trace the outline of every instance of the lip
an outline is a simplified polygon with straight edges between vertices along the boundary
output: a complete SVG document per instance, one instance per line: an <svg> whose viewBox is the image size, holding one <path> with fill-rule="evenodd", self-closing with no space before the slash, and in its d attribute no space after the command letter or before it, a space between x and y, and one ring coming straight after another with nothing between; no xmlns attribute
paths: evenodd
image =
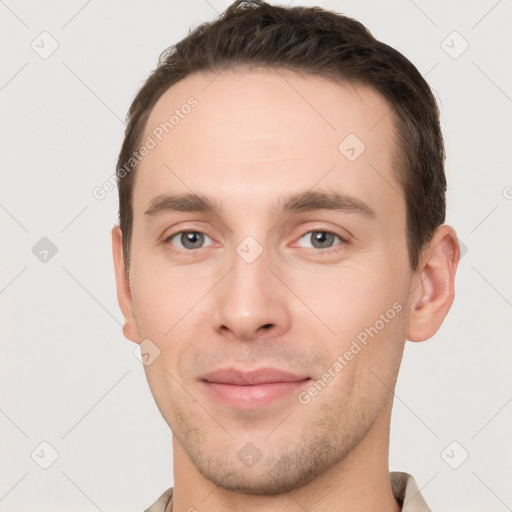
<svg viewBox="0 0 512 512"><path fill-rule="evenodd" d="M309 377L274 368L261 368L250 371L244 371L233 368L224 368L202 375L199 379L203 387L208 394L228 405L241 409L251 409L264 407L275 401L292 393L309 381Z"/></svg>

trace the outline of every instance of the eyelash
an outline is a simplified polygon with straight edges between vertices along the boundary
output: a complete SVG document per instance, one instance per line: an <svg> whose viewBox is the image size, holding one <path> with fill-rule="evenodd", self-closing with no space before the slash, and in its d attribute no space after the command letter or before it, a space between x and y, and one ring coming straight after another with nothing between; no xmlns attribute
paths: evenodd
<svg viewBox="0 0 512 512"><path fill-rule="evenodd" d="M340 245L348 245L348 240L337 233L333 231L319 228L307 231L300 236L298 240L302 239L305 236L314 233L332 234L339 239L341 243L332 247L324 249L310 248L305 248L308 252L312 252L324 254L330 254L333 252L338 251ZM203 234L211 239L205 232L198 230L187 229L189 230L182 230L174 233L165 238L163 242L166 245L173 246L170 242L173 238L184 233L196 233ZM196 249L190 249L172 248L172 250L179 253L184 252L192 253L205 247L201 247Z"/></svg>

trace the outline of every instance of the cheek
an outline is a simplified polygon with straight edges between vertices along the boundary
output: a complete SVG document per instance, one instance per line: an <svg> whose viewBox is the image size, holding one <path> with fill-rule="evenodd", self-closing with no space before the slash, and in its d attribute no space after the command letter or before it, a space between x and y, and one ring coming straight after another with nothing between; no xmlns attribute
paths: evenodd
<svg viewBox="0 0 512 512"><path fill-rule="evenodd" d="M172 376L185 383L187 375L194 375L193 371L184 374L182 366L190 351L203 349L202 342L210 337L211 324L207 322L212 317L210 309L213 303L207 297L218 279L211 269L188 266L182 268L151 265L149 255L144 265L134 264L132 295L135 319L141 339L149 339L159 348L159 356L151 365L144 367L151 388L158 394L159 390L167 396L181 396L180 388Z"/></svg>
<svg viewBox="0 0 512 512"><path fill-rule="evenodd" d="M302 271L293 278L294 290L303 301L323 322L335 339L341 344L340 349L366 328L376 324L379 329L383 320L388 325L393 322L399 309L404 309L402 302L407 289L405 279L397 272L390 272L389 267L385 262L375 262L371 265L367 262L363 264L348 264L337 267L327 267L319 271L312 272ZM300 317L296 320L301 321Z"/></svg>
<svg viewBox="0 0 512 512"><path fill-rule="evenodd" d="M352 295L353 301L338 301L332 315L325 320L335 332L336 336L324 337L325 354L323 358L325 365L325 373L319 379L335 375L322 393L319 403L329 405L341 413L370 416L381 408L391 398L402 356L406 332L405 308L400 301L388 302L377 295L368 295L359 290Z"/></svg>
<svg viewBox="0 0 512 512"><path fill-rule="evenodd" d="M393 387L400 361L406 334L406 310L407 280L404 272L390 272L387 262L376 263L372 265L346 266L326 275L317 274L313 277L302 274L297 283L296 291L329 329L322 329L323 335L316 334L319 344L316 350L323 353L324 365L336 376L333 380L334 384L324 396L327 401L335 400L337 396L351 396L355 402L371 394L375 403L382 403L389 398L389 388ZM308 331L307 323L297 327L298 331ZM315 282L315 288L311 289L311 282ZM307 322L299 317L298 322Z"/></svg>
<svg viewBox="0 0 512 512"><path fill-rule="evenodd" d="M202 276L196 274L189 268L173 268L151 264L150 254L144 263L134 261L132 293L134 315L139 328L140 334L150 338L153 337L164 340L172 335L174 330L182 323L186 324L190 313L202 296L208 292L208 281Z"/></svg>

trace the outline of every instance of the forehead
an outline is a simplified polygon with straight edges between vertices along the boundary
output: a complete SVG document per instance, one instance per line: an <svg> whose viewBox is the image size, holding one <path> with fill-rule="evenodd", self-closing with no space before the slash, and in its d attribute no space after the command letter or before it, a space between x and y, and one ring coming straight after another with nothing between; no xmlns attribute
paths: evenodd
<svg viewBox="0 0 512 512"><path fill-rule="evenodd" d="M396 205L400 189L393 170L395 147L393 120L390 106L384 98L370 87L353 84L340 84L326 78L279 69L258 68L254 69L241 68L217 73L196 73L176 83L163 94L152 110L145 127L143 142L151 139L153 147L138 165L134 195L134 209L138 200L142 209L152 197L162 193L206 191L221 198L250 198L250 191L260 204L262 198L294 189L302 190L314 187L316 183L322 186L342 188L341 192L365 196L369 200L388 199Z"/></svg>

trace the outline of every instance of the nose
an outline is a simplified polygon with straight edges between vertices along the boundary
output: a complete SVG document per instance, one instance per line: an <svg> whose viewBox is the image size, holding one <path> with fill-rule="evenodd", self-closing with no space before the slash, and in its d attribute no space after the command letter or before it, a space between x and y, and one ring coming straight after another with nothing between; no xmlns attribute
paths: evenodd
<svg viewBox="0 0 512 512"><path fill-rule="evenodd" d="M275 275L280 273L274 264L269 268L270 261L264 252L251 262L235 252L231 259L231 269L215 289L213 306L214 310L213 319L215 331L228 338L241 341L253 341L261 338L276 337L281 335L290 328L290 319L288 290L281 280Z"/></svg>

